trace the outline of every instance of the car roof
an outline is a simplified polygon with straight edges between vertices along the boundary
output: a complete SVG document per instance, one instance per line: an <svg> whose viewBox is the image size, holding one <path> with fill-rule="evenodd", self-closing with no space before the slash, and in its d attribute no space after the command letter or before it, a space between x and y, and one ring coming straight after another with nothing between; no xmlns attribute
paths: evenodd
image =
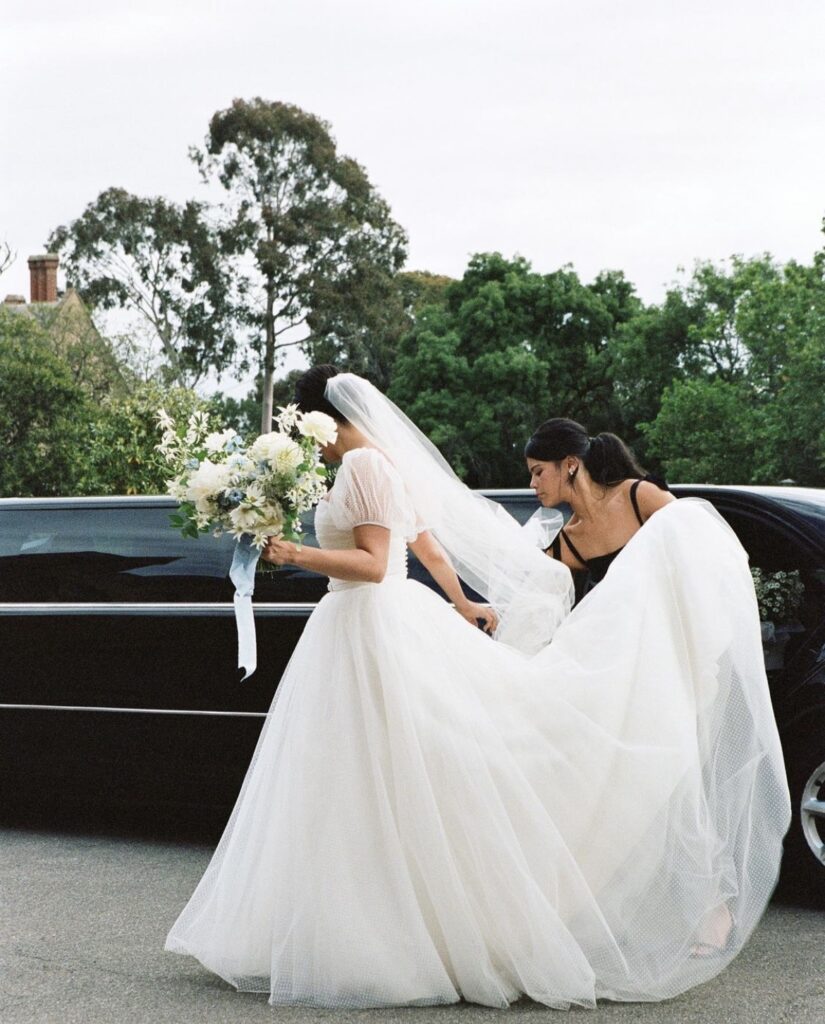
<svg viewBox="0 0 825 1024"><path fill-rule="evenodd" d="M741 492L773 498L780 500L791 500L809 503L813 505L825 507L825 488L804 487L793 485L724 485L692 484L687 483L672 485L679 490L718 492Z"/></svg>

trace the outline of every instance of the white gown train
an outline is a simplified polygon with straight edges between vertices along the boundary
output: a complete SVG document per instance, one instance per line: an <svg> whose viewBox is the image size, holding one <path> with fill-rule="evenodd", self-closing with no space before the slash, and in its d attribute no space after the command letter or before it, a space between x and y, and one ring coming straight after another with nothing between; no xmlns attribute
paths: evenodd
<svg viewBox="0 0 825 1024"><path fill-rule="evenodd" d="M191 955L239 989L266 992L272 1003L348 1008L469 1001L500 1008L525 995L550 1007L593 1006L597 999L654 1000L670 997L716 974L739 951L762 914L776 880L790 805L764 671L757 611L745 553L727 526L704 503L683 499L657 512L615 560L606 578L572 611L548 646L531 658L473 628L428 588L407 579L401 491L395 472L380 453L363 448L347 455L329 500L320 504L315 527L323 547L351 548L357 523L373 521L392 528L390 568L382 584L333 582L308 623L282 680L234 811L206 873L169 934L166 949ZM691 956L718 913L733 919L731 937L716 957Z"/></svg>

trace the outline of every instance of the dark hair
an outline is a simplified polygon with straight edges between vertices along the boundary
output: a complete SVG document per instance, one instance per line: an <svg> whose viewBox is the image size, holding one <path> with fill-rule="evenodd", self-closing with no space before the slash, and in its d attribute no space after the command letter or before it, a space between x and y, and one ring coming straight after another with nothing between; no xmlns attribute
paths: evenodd
<svg viewBox="0 0 825 1024"><path fill-rule="evenodd" d="M330 364L321 364L312 367L299 378L295 385L295 401L301 412L321 411L332 417L339 423L347 423L346 419L325 396L325 390L328 379L340 374L338 368Z"/></svg>
<svg viewBox="0 0 825 1024"><path fill-rule="evenodd" d="M554 418L544 422L534 433L525 446L525 456L542 461L559 462L571 455L578 457L594 481L603 486L614 484L629 478L641 478L646 475L629 448L616 434L605 432L591 438L581 424L567 418Z"/></svg>

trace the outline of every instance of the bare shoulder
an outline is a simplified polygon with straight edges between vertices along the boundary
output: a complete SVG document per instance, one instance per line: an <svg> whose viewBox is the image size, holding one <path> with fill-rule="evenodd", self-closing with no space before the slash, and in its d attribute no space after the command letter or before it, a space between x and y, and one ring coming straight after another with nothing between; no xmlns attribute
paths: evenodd
<svg viewBox="0 0 825 1024"><path fill-rule="evenodd" d="M661 508L677 499L668 491L661 488L654 482L647 480L640 480L636 490L636 495L640 511L645 520Z"/></svg>

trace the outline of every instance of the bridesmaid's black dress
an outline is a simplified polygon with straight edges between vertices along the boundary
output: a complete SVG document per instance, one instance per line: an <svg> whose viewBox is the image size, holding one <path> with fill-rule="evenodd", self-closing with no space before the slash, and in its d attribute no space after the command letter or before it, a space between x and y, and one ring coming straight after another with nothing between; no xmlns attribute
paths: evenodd
<svg viewBox="0 0 825 1024"><path fill-rule="evenodd" d="M623 549L625 545L613 551L586 559L579 552L563 528L547 550L552 550L554 557L560 561L562 557L561 544L562 538L571 552L578 561L588 569L589 579L586 591L590 589L603 579L613 561ZM630 499L636 516L640 526L644 524L638 504L637 492L639 484L644 481L652 482L664 490L669 490L667 484L660 478L650 475L643 478L635 480L630 490Z"/></svg>

